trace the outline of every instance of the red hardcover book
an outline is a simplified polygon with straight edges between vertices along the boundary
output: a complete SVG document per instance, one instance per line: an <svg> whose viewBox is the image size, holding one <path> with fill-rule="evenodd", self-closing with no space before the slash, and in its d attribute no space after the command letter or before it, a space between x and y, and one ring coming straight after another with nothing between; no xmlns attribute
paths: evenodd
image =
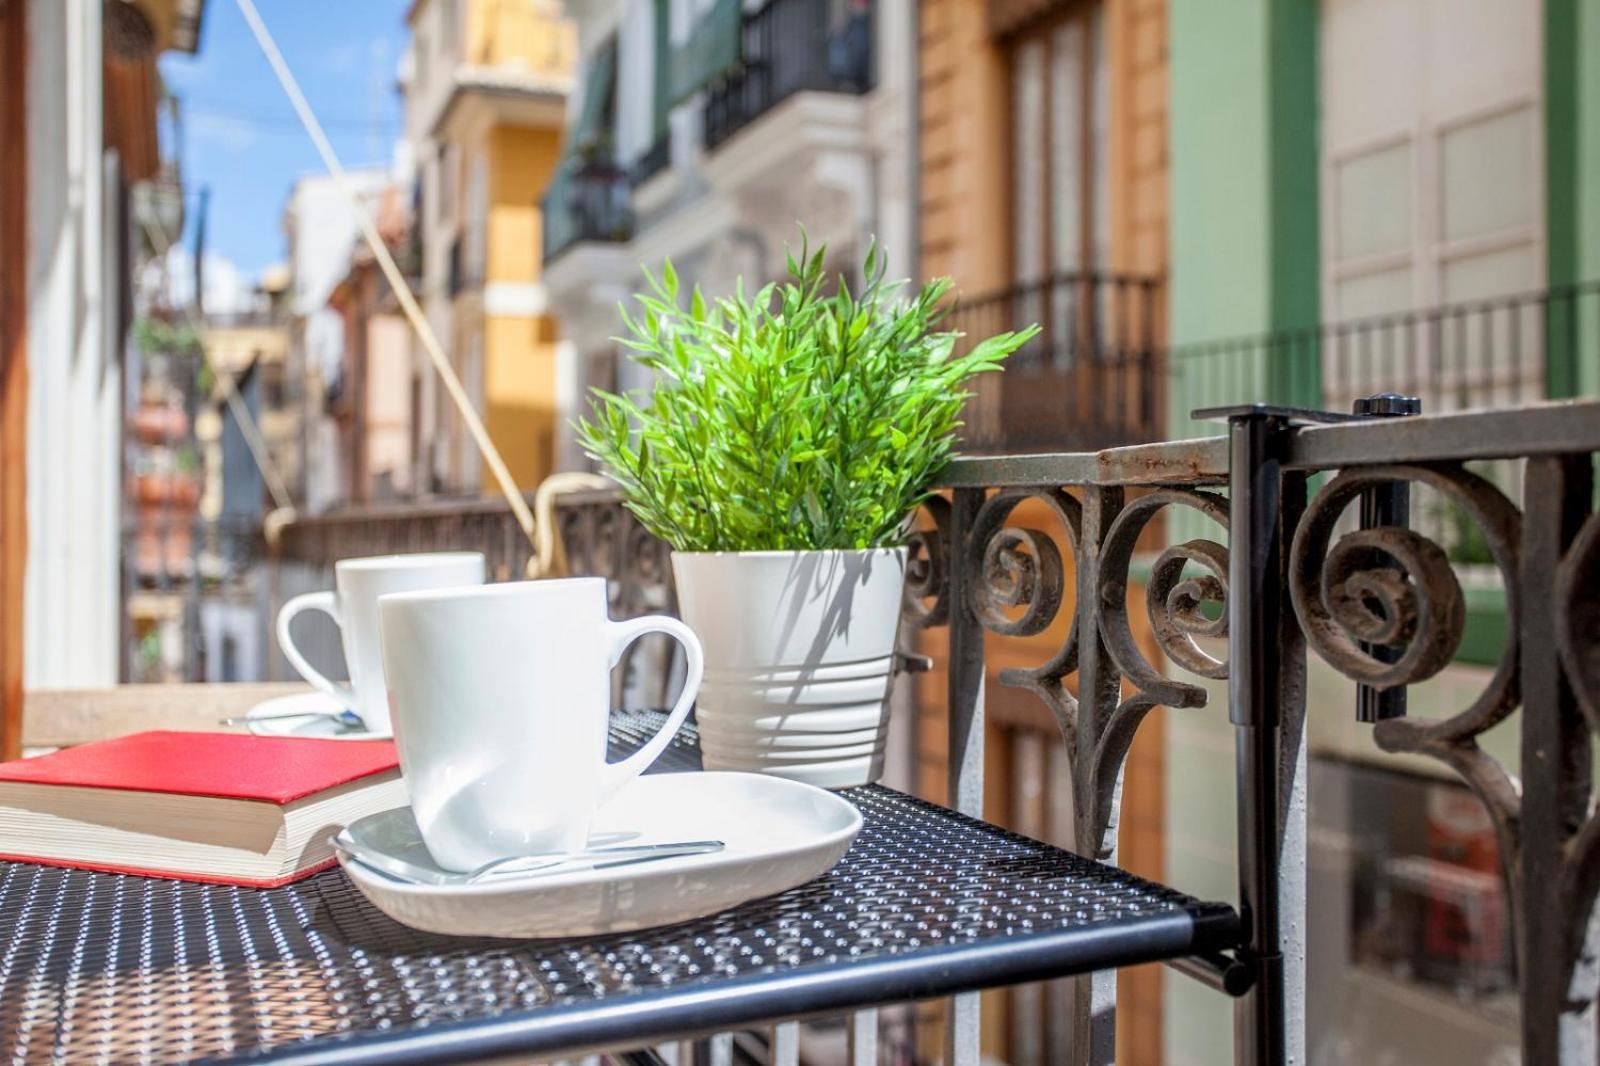
<svg viewBox="0 0 1600 1066"><path fill-rule="evenodd" d="M106 871L264 887L280 885L330 866L335 861L327 838L340 827L370 813L404 805L407 798L391 741L354 741L158 731L132 735L0 764L0 858Z"/></svg>

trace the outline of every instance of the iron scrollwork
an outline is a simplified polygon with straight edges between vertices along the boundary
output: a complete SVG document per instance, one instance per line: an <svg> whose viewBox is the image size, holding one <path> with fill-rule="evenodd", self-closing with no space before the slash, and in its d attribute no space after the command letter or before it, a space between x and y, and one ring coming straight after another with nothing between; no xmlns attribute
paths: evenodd
<svg viewBox="0 0 1600 1066"><path fill-rule="evenodd" d="M1381 690L1423 681L1439 673L1452 659L1464 633L1465 611L1460 584L1442 547L1411 529L1387 527L1349 532L1329 547L1339 516L1368 489L1399 480L1426 484L1460 507L1482 531L1506 587L1508 616L1518 616L1520 513L1493 483L1454 464L1361 467L1340 472L1313 500L1294 534L1289 572L1292 602L1309 646L1342 675ZM1374 741L1385 751L1427 755L1449 765L1487 805L1509 873L1515 870L1519 789L1516 779L1479 747L1477 738L1509 716L1519 703L1518 626L1509 626L1506 646L1490 682L1467 708L1446 719L1397 718L1376 723ZM1361 648L1361 643L1396 649L1401 654L1390 663Z"/></svg>
<svg viewBox="0 0 1600 1066"><path fill-rule="evenodd" d="M1000 491L987 500L974 521L967 546L970 573L977 574L977 581L966 589L975 615L986 630L1005 636L1032 636L1044 632L1057 618L1065 595L1065 572L1060 552L1050 534L1039 529L1010 527L1005 524L1018 505L1030 498L1042 503L1058 522L1074 555L1078 555L1083 515L1078 501L1060 489L1016 489ZM1001 683L1028 689L1041 699L1054 715L1076 764L1078 739L1077 700L1066 687L1064 679L1078 668L1078 627L1076 617L1062 645L1045 663L1033 668L1007 668L998 675ZM1021 608L1021 616L1013 617L1007 610Z"/></svg>
<svg viewBox="0 0 1600 1066"><path fill-rule="evenodd" d="M1028 690L1050 710L1063 737L1072 768L1079 851L1105 859L1114 848L1118 780L1138 725L1154 706L1197 707L1206 704L1206 689L1167 677L1139 649L1126 608L1135 550L1152 519L1166 507L1194 509L1226 530L1229 504L1219 493L1180 488L1157 488L1123 507L1121 488L1086 486L1108 526L1099 545L1085 544L1085 505L1075 494L1054 485L996 490L984 500L960 545L951 544L947 507L930 506L935 527L912 537L905 612L912 624L929 625L946 622L952 599L959 594L982 629L1005 638L1035 636L1049 630L1068 606L1068 567L1063 548L1082 569L1066 634L1046 659L1036 666L1003 668L998 682ZM1226 614L1206 609L1208 604L1226 606L1228 551L1214 540L1194 539L1167 548L1156 561L1147 584L1146 599L1155 643L1181 668L1208 679L1226 678L1227 665L1202 649L1195 638L1226 636ZM1050 531L1008 524L1026 501L1038 506L1056 529ZM1074 674L1082 684L1084 656L1095 655L1093 691L1086 695L1068 686ZM966 581L960 589L949 588L948 552L961 552ZM1098 635L1090 647L1079 635L1092 630ZM1124 679L1133 690L1125 699L1119 694Z"/></svg>
<svg viewBox="0 0 1600 1066"><path fill-rule="evenodd" d="M907 536L907 556L903 616L913 625L925 628L946 624L949 616L949 574L947 547L950 534L950 503L942 496L933 496L924 501L923 508L933 523L932 528L915 529Z"/></svg>

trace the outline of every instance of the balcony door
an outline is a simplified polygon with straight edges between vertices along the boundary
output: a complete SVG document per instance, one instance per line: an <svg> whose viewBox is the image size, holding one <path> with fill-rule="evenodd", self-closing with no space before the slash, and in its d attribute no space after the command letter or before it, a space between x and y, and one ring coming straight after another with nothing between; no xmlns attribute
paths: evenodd
<svg viewBox="0 0 1600 1066"><path fill-rule="evenodd" d="M1014 311L1018 323L1038 322L1046 332L1037 346L1040 359L1068 366L1093 346L1096 320L1102 316L1093 287L1062 280L1098 270L1108 261L1110 240L1107 183L1108 126L1107 73L1101 5L1081 4L1017 36L1011 46L1012 268L1018 294Z"/></svg>
<svg viewBox="0 0 1600 1066"><path fill-rule="evenodd" d="M1323 0L1321 14L1323 318L1339 322L1492 299L1538 290L1545 282L1541 3L1500 0ZM1323 355L1325 397L1336 406L1375 386L1421 392L1431 410L1532 399L1544 376L1539 315L1507 307L1445 318L1443 325L1391 325L1364 331L1360 341L1335 341Z"/></svg>

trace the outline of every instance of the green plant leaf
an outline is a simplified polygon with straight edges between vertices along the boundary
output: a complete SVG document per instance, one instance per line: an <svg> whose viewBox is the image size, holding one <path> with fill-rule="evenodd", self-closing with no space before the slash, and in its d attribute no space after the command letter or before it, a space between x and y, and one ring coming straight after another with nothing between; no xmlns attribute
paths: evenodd
<svg viewBox="0 0 1600 1066"><path fill-rule="evenodd" d="M886 282L886 260L875 241L865 251L859 292L829 270L826 247L811 248L802 228L799 249L786 251L787 278L748 295L740 277L732 295L710 300L692 285L686 309L679 300L683 282L670 262L644 274L647 289L620 311L620 345L655 376L654 389L632 396L593 390L591 414L577 425L579 445L617 480L629 508L648 528L682 550L736 550L877 547L903 543L912 512L928 494L928 484L953 453L968 381L993 370L1037 332L1034 328L992 336L961 350L959 335L936 328L949 308L950 281L940 278L911 293L905 281Z"/></svg>

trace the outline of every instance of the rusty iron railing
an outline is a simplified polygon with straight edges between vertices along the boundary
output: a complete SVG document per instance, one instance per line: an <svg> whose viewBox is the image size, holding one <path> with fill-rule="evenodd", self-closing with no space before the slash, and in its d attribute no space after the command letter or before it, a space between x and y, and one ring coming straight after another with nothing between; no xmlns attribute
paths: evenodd
<svg viewBox="0 0 1600 1066"><path fill-rule="evenodd" d="M1226 679L1236 743L1239 900L1248 935L1232 955L1188 961L1179 969L1239 998L1236 1056L1241 1063L1305 1062L1306 881L1305 667L1311 654L1356 684L1347 713L1370 723L1377 748L1437 760L1480 798L1498 836L1518 962L1524 1062L1572 1064L1597 1061L1596 993L1600 991L1600 813L1595 810L1591 748L1600 728L1600 515L1595 508L1595 462L1600 450L1600 401L1582 401L1379 420L1257 405L1197 413L1227 423L1228 436L1081 454L961 458L948 469L927 530L915 537L906 616L918 626L948 626L949 796L963 812L983 814L984 635L1040 635L1062 614L1071 618L1070 634L1033 667L1002 670L998 682L1031 692L1054 714L1069 754L1078 850L1114 862L1123 763L1139 725L1154 706L1200 709L1208 697L1199 681ZM1463 590L1444 546L1407 525L1398 498L1414 484L1450 500L1479 530L1506 591L1509 636L1488 684L1470 703L1444 719L1408 716L1403 693L1446 667L1464 632ZM1127 606L1137 544L1193 523L1153 521L1171 510L1190 513L1211 530L1164 547L1145 576L1145 610L1170 667L1150 661L1132 638ZM1072 1055L1080 1063L1114 1058L1115 975L1077 977ZM957 997L945 1061L977 1062L978 1006L976 995ZM1485 752L1478 740L1520 709L1520 774ZM1518 464L1521 501L1467 467L1488 460ZM1055 529L1019 528L1009 522L1024 500ZM1226 660L1207 652L1207 638L1226 637Z"/></svg>

